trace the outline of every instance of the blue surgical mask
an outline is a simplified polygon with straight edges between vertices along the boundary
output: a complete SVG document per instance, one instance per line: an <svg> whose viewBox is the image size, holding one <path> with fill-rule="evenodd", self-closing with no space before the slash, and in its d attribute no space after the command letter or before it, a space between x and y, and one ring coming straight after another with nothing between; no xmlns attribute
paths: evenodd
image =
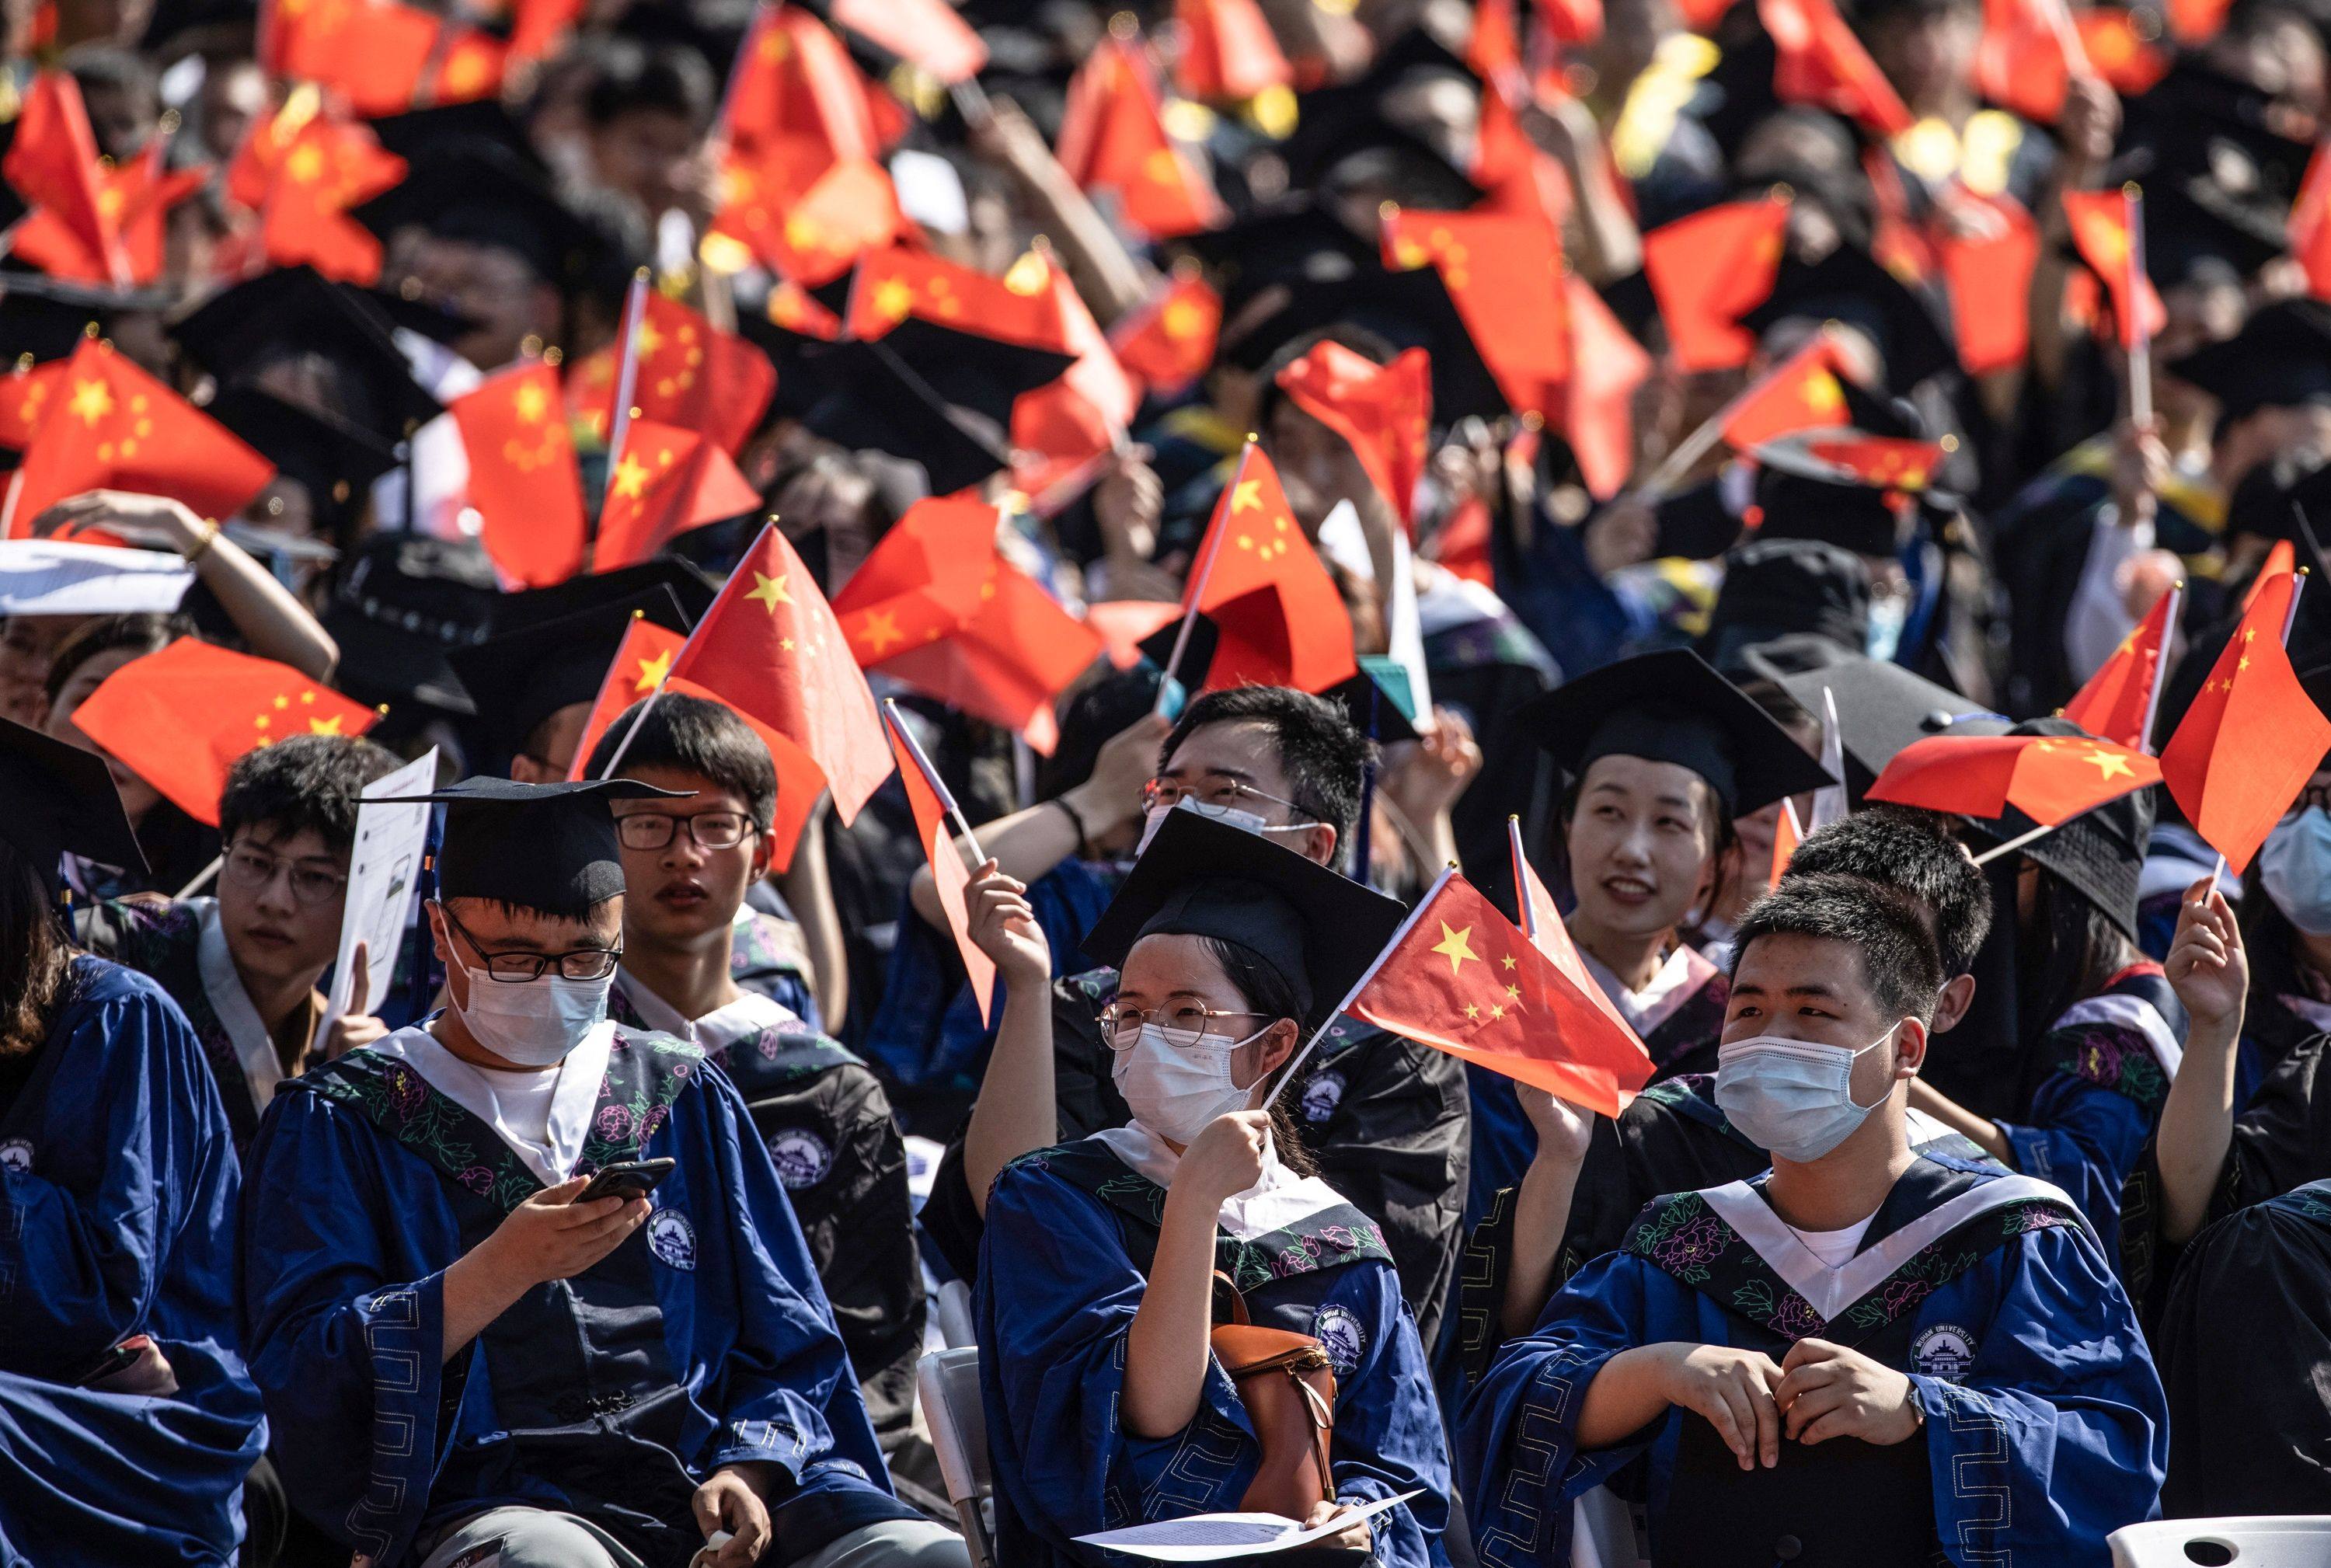
<svg viewBox="0 0 2331 1568"><path fill-rule="evenodd" d="M2276 827L2267 837L2260 854L2260 882L2271 901L2299 931L2313 936L2331 936L2331 813L2320 808L2307 808Z"/></svg>
<svg viewBox="0 0 2331 1568"><path fill-rule="evenodd" d="M1867 623L1865 651L1870 658L1882 662L1892 661L1898 650L1908 615L1908 595L1890 594L1874 598L1870 607Z"/></svg>
<svg viewBox="0 0 2331 1568"><path fill-rule="evenodd" d="M1717 1103L1735 1129L1771 1155L1797 1163L1812 1162L1834 1149L1860 1126L1876 1105L1861 1106L1851 1098L1851 1078L1854 1061L1886 1042L1899 1027L1898 1023L1865 1047L1854 1048L1774 1036L1761 1036L1721 1046L1714 1093Z"/></svg>

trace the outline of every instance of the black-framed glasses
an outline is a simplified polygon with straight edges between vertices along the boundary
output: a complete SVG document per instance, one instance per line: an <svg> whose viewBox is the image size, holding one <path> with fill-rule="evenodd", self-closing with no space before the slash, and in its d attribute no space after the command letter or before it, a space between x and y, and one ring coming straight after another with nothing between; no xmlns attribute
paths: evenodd
<svg viewBox="0 0 2331 1568"><path fill-rule="evenodd" d="M593 981L611 977L623 958L623 948L580 948L552 955L521 951L489 952L467 929L441 900L436 906L449 927L482 959L489 979L504 984L533 983L553 968L560 978L576 981Z"/></svg>
<svg viewBox="0 0 2331 1568"><path fill-rule="evenodd" d="M279 870L286 872L293 901L300 907L311 908L327 904L343 894L349 879L347 876L266 853L240 841L226 851L221 867L221 879L246 891L260 892L272 883Z"/></svg>
<svg viewBox="0 0 2331 1568"><path fill-rule="evenodd" d="M650 812L628 813L616 818L618 838L623 848L638 851L659 851L671 844L682 823L697 847L708 850L728 850L746 841L756 830L752 818L746 813L728 811L711 811L684 816Z"/></svg>
<svg viewBox="0 0 2331 1568"><path fill-rule="evenodd" d="M1103 1009L1099 1021L1104 1041L1113 1051L1132 1050L1146 1025L1157 1025L1168 1043L1178 1049L1191 1049L1210 1039L1215 1043L1225 1043L1232 1038L1225 1028L1215 1027L1212 1022L1218 1019L1267 1017L1252 1011L1211 1009L1187 1000L1148 1010L1113 1001Z"/></svg>

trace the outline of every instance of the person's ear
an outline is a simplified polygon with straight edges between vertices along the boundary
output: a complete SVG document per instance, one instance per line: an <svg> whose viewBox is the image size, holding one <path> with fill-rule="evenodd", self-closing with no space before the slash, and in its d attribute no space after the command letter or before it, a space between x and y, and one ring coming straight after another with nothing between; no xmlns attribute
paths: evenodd
<svg viewBox="0 0 2331 1568"><path fill-rule="evenodd" d="M1317 863L1332 868L1335 864L1338 845L1338 832L1331 823L1314 823L1300 841L1300 852ZM1365 881L1366 867L1356 867L1352 869L1356 879Z"/></svg>
<svg viewBox="0 0 2331 1568"><path fill-rule="evenodd" d="M1971 1007L1977 984L1973 974L1961 974L1946 982L1938 994L1929 1034L1945 1033L1956 1026L1966 1015Z"/></svg>
<svg viewBox="0 0 2331 1568"><path fill-rule="evenodd" d="M1299 1043L1299 1025L1293 1019L1281 1019L1273 1023L1258 1043L1259 1081L1271 1078L1292 1058Z"/></svg>
<svg viewBox="0 0 2331 1568"><path fill-rule="evenodd" d="M770 870L777 845L774 830L758 830L755 835L755 843L751 864L751 879L756 881L767 875Z"/></svg>
<svg viewBox="0 0 2331 1568"><path fill-rule="evenodd" d="M1917 1078L1922 1070L1930 1036L1927 1026L1916 1018L1907 1018L1898 1028L1894 1072L1896 1079Z"/></svg>

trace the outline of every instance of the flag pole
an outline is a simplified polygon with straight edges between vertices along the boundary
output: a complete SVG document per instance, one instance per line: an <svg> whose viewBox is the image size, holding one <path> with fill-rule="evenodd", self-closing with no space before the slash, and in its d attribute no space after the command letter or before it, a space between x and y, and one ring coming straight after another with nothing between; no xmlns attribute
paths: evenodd
<svg viewBox="0 0 2331 1568"><path fill-rule="evenodd" d="M641 708L637 718L626 730L614 753L599 776L604 781L613 776L663 693L671 679L670 669L682 660L696 633L697 628L691 628L680 649L673 654L671 663L660 677ZM772 513L771 524L776 520Z"/></svg>
<svg viewBox="0 0 2331 1568"><path fill-rule="evenodd" d="M214 857L173 896L173 901L183 900L193 896L212 881L223 869L224 851L219 855Z"/></svg>
<svg viewBox="0 0 2331 1568"><path fill-rule="evenodd" d="M1526 937L1535 946L1538 936L1536 909L1527 894L1528 870L1520 831L1520 820L1518 814L1509 814L1508 821L1508 835L1519 927Z"/></svg>
<svg viewBox="0 0 2331 1568"><path fill-rule="evenodd" d="M2182 580L2173 585L2169 593L2169 603L2164 616L2161 645L2156 651L2153 676L2140 733L2138 749L2142 755L2155 755L2153 735L2169 662L2169 643L2177 625L2185 583Z"/></svg>
<svg viewBox="0 0 2331 1568"><path fill-rule="evenodd" d="M614 406L610 420L607 456L610 473L621 457L632 416L632 404L636 392L639 336L643 323L650 270L644 266L635 271L627 296L625 318Z"/></svg>
<svg viewBox="0 0 2331 1568"><path fill-rule="evenodd" d="M2137 306L2146 277L2143 225L2143 195L2139 185L2130 181L2122 187L2128 242L2125 263L2127 273L2126 292L2131 318L2126 331L2129 411L2132 423L2141 429L2151 425L2154 415L2151 382L2149 332Z"/></svg>
<svg viewBox="0 0 2331 1568"><path fill-rule="evenodd" d="M1798 356L1793 353L1730 399L1670 451L1643 483L1626 494L1628 498L1651 506L1664 499L1670 488L1721 440L1723 430L1740 409L1764 392ZM1819 330L1823 337L1831 336L1828 323Z"/></svg>
<svg viewBox="0 0 2331 1568"><path fill-rule="evenodd" d="M1163 717L1199 612L1198 608L1220 549L1222 529L1209 526L1203 556L1185 590L1186 601L1184 615L1161 679L1153 716ZM1242 483L1258 438L1251 432L1225 493L1232 507L1235 507L1238 486Z"/></svg>
<svg viewBox="0 0 2331 1568"><path fill-rule="evenodd" d="M884 720L905 746L924 781L958 832L961 839L969 845L972 869L985 863L987 860L957 803L898 711L896 698L884 698L880 704Z"/></svg>
<svg viewBox="0 0 2331 1568"><path fill-rule="evenodd" d="M2037 827L1973 857L1973 863L1979 868L2054 832L2063 824L2060 822Z"/></svg>
<svg viewBox="0 0 2331 1568"><path fill-rule="evenodd" d="M1350 1006L1395 951L1408 933L1432 907L1436 897L1459 870L1453 862L1446 868L1394 933L1363 974L1347 992L1342 1001L1289 1062L1260 1108L1267 1112L1288 1085L1295 1080L1302 1066L1336 1022Z"/></svg>

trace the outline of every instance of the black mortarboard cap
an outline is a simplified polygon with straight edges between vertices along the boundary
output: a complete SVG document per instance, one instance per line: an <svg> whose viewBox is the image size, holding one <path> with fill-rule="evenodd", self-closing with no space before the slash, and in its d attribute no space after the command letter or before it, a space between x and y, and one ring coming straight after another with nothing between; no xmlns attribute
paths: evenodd
<svg viewBox="0 0 2331 1568"><path fill-rule="evenodd" d="M2185 51L2149 91L2126 101L2123 144L2126 170L2147 186L2186 176L2204 179L2245 198L2257 194L2288 204L2297 195L2316 139L2313 121L2269 91L2217 69L2202 51Z"/></svg>
<svg viewBox="0 0 2331 1568"><path fill-rule="evenodd" d="M1065 356L937 328L928 328L961 347L973 362L939 371L956 393L979 399L968 404L943 393L890 342L904 327L873 343L852 341L804 347L793 394L801 422L813 433L850 449L879 451L924 466L932 493L946 494L976 483L1010 463L1008 389L1031 390L1057 377L1070 362ZM908 338L922 365L934 359L938 340L918 330Z"/></svg>
<svg viewBox="0 0 2331 1568"><path fill-rule="evenodd" d="M1813 634L1826 638L1842 649L1859 651L1866 641L1870 596L1870 570L1855 554L1825 542L1809 539L1758 537L1734 548L1725 558L1723 581L1698 650L1721 673L1732 674L1748 648L1788 634Z"/></svg>
<svg viewBox="0 0 2331 1568"><path fill-rule="evenodd" d="M102 757L13 721L0 718L0 794L7 807L0 815L0 833L55 888L61 886L59 860L68 851L101 865L143 875L148 868Z"/></svg>
<svg viewBox="0 0 2331 1568"><path fill-rule="evenodd" d="M430 154L486 144L497 148L539 175L547 171L524 129L497 99L480 99L454 104L436 105L374 119L366 123L385 149L411 162Z"/></svg>
<svg viewBox="0 0 2331 1568"><path fill-rule="evenodd" d="M1816 539L1864 556L1893 556L1899 549L1912 510L1909 498L1932 493L1933 474L1902 476L1898 481L1878 484L1850 466L1823 456L1825 449L1846 449L1871 433L1851 429L1824 429L1781 438L1755 448L1751 455L1757 465L1755 502L1760 509L1758 537L1778 539Z"/></svg>
<svg viewBox="0 0 2331 1568"><path fill-rule="evenodd" d="M1299 290L1309 283L1343 280L1363 263L1376 267L1376 247L1353 232L1331 209L1307 198L1282 202L1240 216L1225 227L1181 237L1172 246L1197 257L1223 299L1225 320L1232 320L1261 290L1277 281Z"/></svg>
<svg viewBox="0 0 2331 1568"><path fill-rule="evenodd" d="M1280 350L1304 334L1338 325L1356 326L1378 335L1398 350L1422 347L1431 356L1433 420L1444 425L1470 414L1494 420L1509 414L1510 407L1434 266L1392 271L1372 260L1354 264L1343 280L1294 283L1286 304L1223 347L1223 356L1242 368L1260 371Z"/></svg>
<svg viewBox="0 0 2331 1568"><path fill-rule="evenodd" d="M2234 337L2204 347L2167 365L2170 372L2218 399L2220 427L2267 407L2331 403L2331 304L2309 299L2281 299L2255 310Z"/></svg>
<svg viewBox="0 0 2331 1568"><path fill-rule="evenodd" d="M1942 734L1994 735L2005 732L2008 722L1975 703L1898 665L1854 651L1839 651L1827 662L1812 668L1784 671L1768 669L1755 653L1749 656L1749 666L1768 678L1817 721L1825 722L1824 689L1836 706L1850 785L1857 796L1865 792L1898 754L1917 741Z"/></svg>
<svg viewBox="0 0 2331 1568"><path fill-rule="evenodd" d="M680 614L672 620L660 600L650 608L650 619L684 634L710 609L722 584L692 563L671 555L660 555L643 562L609 571L577 575L550 586L503 594L495 605L490 629L496 637L607 605L629 604L659 588L668 590Z"/></svg>
<svg viewBox="0 0 2331 1568"><path fill-rule="evenodd" d="M1478 93L1481 82L1464 62L1420 25L1386 43L1362 74L1348 81L1320 87L1298 96L1299 125L1280 147L1292 186L1313 190L1327 183L1329 171L1356 153L1390 149L1479 197L1479 193L1445 155L1387 118L1385 99L1400 88L1433 77L1456 79Z"/></svg>
<svg viewBox="0 0 2331 1568"><path fill-rule="evenodd" d="M347 694L368 704L417 702L453 715L469 716L475 708L447 661L452 651L482 640L500 595L494 567L476 540L445 540L411 532L383 532L366 539L321 620L343 654L337 679Z"/></svg>
<svg viewBox="0 0 2331 1568"><path fill-rule="evenodd" d="M2103 913L2133 942L2136 937L2136 907L2142 870L2155 815L2154 791L2143 787L2082 813L2021 847L2019 853L2062 879ZM2020 722L2006 733L2022 736L2086 736L2088 732L2064 718L2046 717ZM1978 832L2006 842L2033 830L2038 824L2012 807L2003 818L1977 828Z"/></svg>
<svg viewBox="0 0 2331 1568"><path fill-rule="evenodd" d="M1761 335L1775 322L1791 318L1837 320L1863 331L1883 357L1887 389L1901 396L1934 375L1959 366L1955 348L1936 316L1921 298L1860 246L1842 242L1819 261L1807 263L1784 252L1769 297L1739 318L1739 325Z"/></svg>
<svg viewBox="0 0 2331 1568"><path fill-rule="evenodd" d="M25 354L39 361L70 356L92 324L104 330L119 312L162 309L167 301L165 295L148 291L125 291L46 276L12 264L0 264L0 371L9 368Z"/></svg>
<svg viewBox="0 0 2331 1568"><path fill-rule="evenodd" d="M1212 936L1244 947L1286 979L1303 1004L1307 1028L1325 1024L1390 939L1404 917L1401 904L1267 839L1188 811L1175 810L1166 820L1084 941L1084 951L1099 963L1120 968L1138 940L1156 934Z"/></svg>
<svg viewBox="0 0 2331 1568"><path fill-rule="evenodd" d="M330 412L393 442L442 411L442 405L413 379L408 361L392 336L393 323L370 293L328 280L309 267L278 268L218 292L176 323L171 333L188 355L223 384L251 379L272 364L319 356L333 370Z"/></svg>
<svg viewBox="0 0 2331 1568"><path fill-rule="evenodd" d="M1715 789L1728 817L1745 816L1779 799L1837 782L1774 720L1695 651L1679 649L1639 655L1589 672L1530 702L1518 715L1575 780L1601 757L1622 754L1680 765L1698 774Z"/></svg>
<svg viewBox="0 0 2331 1568"><path fill-rule="evenodd" d="M2270 201L2241 199L2210 180L2197 177L2147 185L2142 201L2145 271L2156 287L2170 288L2209 278L2213 271L2226 281L2240 284L2288 251L2287 214L2277 211Z"/></svg>
<svg viewBox="0 0 2331 1568"><path fill-rule="evenodd" d="M449 661L474 705L489 751L521 749L537 726L562 708L594 701L631 623L639 615L684 635L690 626L670 590L656 585L623 599L497 633L487 641L451 651Z"/></svg>
<svg viewBox="0 0 2331 1568"><path fill-rule="evenodd" d="M448 806L435 870L440 898L483 898L532 909L571 910L593 905L625 891L615 823L608 803L614 799L673 798L682 794L627 779L531 784L482 774L429 794L393 798L398 803L442 803Z"/></svg>
<svg viewBox="0 0 2331 1568"><path fill-rule="evenodd" d="M205 412L259 451L284 475L299 481L309 492L320 521L337 536L360 515L373 482L399 462L396 444L338 415L331 408L300 405L248 383L223 388L205 407Z"/></svg>
<svg viewBox="0 0 2331 1568"><path fill-rule="evenodd" d="M444 239L495 247L520 255L539 277L557 287L570 287L581 279L600 240L588 223L553 192L547 182L507 149L490 141L472 140L426 152L413 163L404 181L349 212L349 215L385 240L400 229L414 224Z"/></svg>

